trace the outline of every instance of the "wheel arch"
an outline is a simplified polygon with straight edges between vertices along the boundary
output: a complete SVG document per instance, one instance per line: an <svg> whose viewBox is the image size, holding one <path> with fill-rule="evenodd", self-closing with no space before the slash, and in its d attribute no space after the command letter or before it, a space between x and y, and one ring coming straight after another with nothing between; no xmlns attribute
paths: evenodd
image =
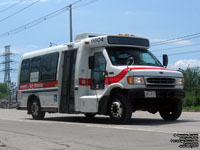
<svg viewBox="0 0 200 150"><path fill-rule="evenodd" d="M99 102L98 111L99 115L100 114L108 115L109 110L109 106L111 103L112 96L116 93L120 93L125 94L126 92L126 90L121 88L122 87L114 87L116 88L112 88L109 93L106 93L108 94L103 96L103 98L102 96Z"/></svg>

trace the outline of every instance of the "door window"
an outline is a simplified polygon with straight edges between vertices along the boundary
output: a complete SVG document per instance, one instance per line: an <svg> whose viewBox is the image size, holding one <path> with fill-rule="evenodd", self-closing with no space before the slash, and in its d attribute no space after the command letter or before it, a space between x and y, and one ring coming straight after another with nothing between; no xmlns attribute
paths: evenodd
<svg viewBox="0 0 200 150"><path fill-rule="evenodd" d="M100 89L104 89L105 81L105 77L106 65L106 61L102 53L103 52L99 52L94 54L95 60L95 67L92 71L91 77L92 79L91 85L91 89L96 89L96 90Z"/></svg>

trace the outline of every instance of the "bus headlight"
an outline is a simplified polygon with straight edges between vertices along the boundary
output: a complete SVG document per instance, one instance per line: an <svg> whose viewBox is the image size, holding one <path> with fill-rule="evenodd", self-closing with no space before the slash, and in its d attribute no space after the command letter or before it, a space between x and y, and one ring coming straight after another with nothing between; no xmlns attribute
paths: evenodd
<svg viewBox="0 0 200 150"><path fill-rule="evenodd" d="M176 78L176 85L183 85L184 83L184 79L182 78Z"/></svg>
<svg viewBox="0 0 200 150"><path fill-rule="evenodd" d="M127 82L130 84L143 85L144 85L144 78L142 77L138 77L128 76L127 78Z"/></svg>

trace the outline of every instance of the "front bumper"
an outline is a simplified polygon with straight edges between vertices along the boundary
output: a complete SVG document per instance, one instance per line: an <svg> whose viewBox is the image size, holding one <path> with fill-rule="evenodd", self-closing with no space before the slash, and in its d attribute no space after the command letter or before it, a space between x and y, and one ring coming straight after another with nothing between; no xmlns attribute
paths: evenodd
<svg viewBox="0 0 200 150"><path fill-rule="evenodd" d="M137 100L144 99L142 100L147 99L177 99L181 100L185 98L185 94L184 90L178 89L133 89L128 91L128 96L129 100ZM156 97L154 98L145 98L145 91L155 91L156 95Z"/></svg>

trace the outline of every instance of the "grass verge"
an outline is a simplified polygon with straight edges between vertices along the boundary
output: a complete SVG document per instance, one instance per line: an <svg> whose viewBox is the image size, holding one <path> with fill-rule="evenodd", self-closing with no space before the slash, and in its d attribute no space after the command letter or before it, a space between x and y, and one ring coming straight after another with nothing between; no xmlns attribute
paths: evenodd
<svg viewBox="0 0 200 150"><path fill-rule="evenodd" d="M185 110L188 111L200 111L200 106L187 106L182 108Z"/></svg>

